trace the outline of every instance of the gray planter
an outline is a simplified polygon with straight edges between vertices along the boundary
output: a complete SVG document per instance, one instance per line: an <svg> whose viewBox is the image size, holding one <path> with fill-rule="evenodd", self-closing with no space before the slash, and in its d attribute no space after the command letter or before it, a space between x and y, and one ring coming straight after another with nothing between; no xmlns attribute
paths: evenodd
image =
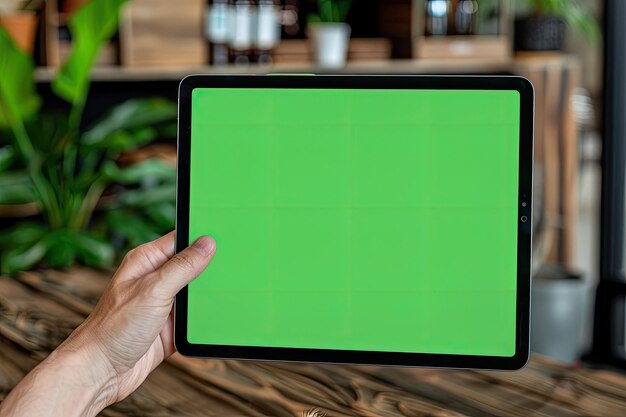
<svg viewBox="0 0 626 417"><path fill-rule="evenodd" d="M579 275L569 273L557 267L541 269L533 280L531 304L531 350L562 362L570 364L579 360L585 345L584 341L585 327L591 310L592 298L592 286Z"/></svg>

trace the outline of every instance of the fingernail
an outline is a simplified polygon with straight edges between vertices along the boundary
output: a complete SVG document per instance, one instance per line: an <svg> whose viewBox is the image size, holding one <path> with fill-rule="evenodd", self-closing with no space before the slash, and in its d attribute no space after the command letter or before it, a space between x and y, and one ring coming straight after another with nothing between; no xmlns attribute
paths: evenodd
<svg viewBox="0 0 626 417"><path fill-rule="evenodd" d="M215 241L210 237L206 236L202 236L195 241L192 245L193 248L198 251L202 256L208 256L215 251Z"/></svg>

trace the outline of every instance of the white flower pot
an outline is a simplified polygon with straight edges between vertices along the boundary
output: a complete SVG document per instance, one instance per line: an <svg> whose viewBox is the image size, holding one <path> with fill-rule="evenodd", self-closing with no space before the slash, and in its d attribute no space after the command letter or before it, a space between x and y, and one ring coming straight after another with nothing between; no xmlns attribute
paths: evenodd
<svg viewBox="0 0 626 417"><path fill-rule="evenodd" d="M346 65L351 28L347 23L315 23L308 26L308 35L311 41L311 47L314 60L319 67L326 68L340 68Z"/></svg>

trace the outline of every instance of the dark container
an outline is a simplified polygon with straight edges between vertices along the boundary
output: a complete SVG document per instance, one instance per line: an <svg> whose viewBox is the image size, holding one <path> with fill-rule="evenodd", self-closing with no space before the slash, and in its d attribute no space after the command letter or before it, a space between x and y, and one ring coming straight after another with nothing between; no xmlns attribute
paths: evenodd
<svg viewBox="0 0 626 417"><path fill-rule="evenodd" d="M562 51L564 44L565 23L560 18L551 16L528 16L530 17L519 18L515 20L515 36L515 51Z"/></svg>

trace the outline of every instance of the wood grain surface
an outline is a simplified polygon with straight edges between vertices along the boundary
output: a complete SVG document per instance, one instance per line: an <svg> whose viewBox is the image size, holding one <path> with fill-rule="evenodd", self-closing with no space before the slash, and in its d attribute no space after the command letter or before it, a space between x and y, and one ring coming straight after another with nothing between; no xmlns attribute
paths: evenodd
<svg viewBox="0 0 626 417"><path fill-rule="evenodd" d="M137 391L126 400L103 411L102 416L305 416L309 410L319 409L319 416L461 416L626 416L626 376L611 371L582 368L571 369L535 356L524 370L516 372L500 372L306 364L248 361L199 360L175 355L157 369ZM13 386L71 332L91 310L108 281L111 273L78 268L67 271L46 271L23 273L15 277L0 277L0 399L4 398Z"/></svg>

